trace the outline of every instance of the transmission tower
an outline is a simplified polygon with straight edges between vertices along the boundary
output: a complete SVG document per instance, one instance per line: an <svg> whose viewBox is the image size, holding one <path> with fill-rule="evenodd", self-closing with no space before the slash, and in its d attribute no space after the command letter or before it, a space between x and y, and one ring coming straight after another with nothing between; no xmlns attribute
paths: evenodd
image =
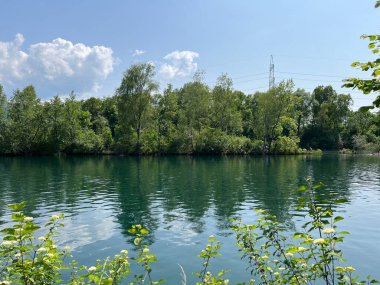
<svg viewBox="0 0 380 285"><path fill-rule="evenodd" d="M269 89L273 88L275 85L274 69L274 65L273 56L271 55L270 63L269 74Z"/></svg>

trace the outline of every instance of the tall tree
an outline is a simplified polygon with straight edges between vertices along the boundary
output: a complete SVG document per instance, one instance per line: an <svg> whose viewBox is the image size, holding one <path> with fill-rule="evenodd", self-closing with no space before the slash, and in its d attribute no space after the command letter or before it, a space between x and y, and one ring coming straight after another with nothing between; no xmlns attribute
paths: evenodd
<svg viewBox="0 0 380 285"><path fill-rule="evenodd" d="M10 148L12 153L29 153L33 151L33 146L38 142L38 137L43 131L42 127L43 125L42 106L40 105L40 101L37 97L34 87L30 85L26 87L21 91L17 89L14 94L9 103L9 114L11 135L10 141L11 145Z"/></svg>
<svg viewBox="0 0 380 285"><path fill-rule="evenodd" d="M318 86L313 90L312 115L311 125L309 125L302 138L302 146L307 147L326 149L335 149L343 147L341 134L346 120L349 113L349 108L352 102L350 95L342 94L337 94L335 90L330 86Z"/></svg>
<svg viewBox="0 0 380 285"><path fill-rule="evenodd" d="M179 118L181 126L184 130L185 136L189 140L191 151L194 150L194 142L195 136L199 134L202 127L209 126L210 120L210 116L211 98L208 86L199 80L195 80L192 82L187 83L179 90L179 98L180 116Z"/></svg>
<svg viewBox="0 0 380 285"><path fill-rule="evenodd" d="M225 132L229 134L237 134L242 132L242 116L239 108L241 104L241 101L238 93L233 92L233 84L231 79L225 74L223 74L217 78L217 83L212 92L212 97L213 101L212 106L212 118L213 126L220 129Z"/></svg>
<svg viewBox="0 0 380 285"><path fill-rule="evenodd" d="M257 102L257 110L254 114L255 123L254 121L256 137L264 141L263 152L270 152L273 142L280 134L278 130L281 121L281 117L285 116L293 107L291 97L294 85L292 81L282 81L278 86L272 88L264 93L258 93L254 95Z"/></svg>
<svg viewBox="0 0 380 285"><path fill-rule="evenodd" d="M303 89L298 89L294 92L293 96L294 104L294 113L293 115L297 123L297 136L299 136L300 137L303 130L309 122L311 118L312 96L307 92Z"/></svg>
<svg viewBox="0 0 380 285"><path fill-rule="evenodd" d="M168 85L168 87L164 91L163 95L158 97L157 110L157 119L158 137L158 143L159 151L174 151L171 147L172 142L176 138L172 137L177 133L177 128L179 120L178 91L173 89L172 85Z"/></svg>
<svg viewBox="0 0 380 285"><path fill-rule="evenodd" d="M150 112L152 105L152 95L158 88L158 84L152 80L154 75L155 75L154 68L151 64L135 64L126 71L124 75L120 86L117 90L116 93L118 104L118 112L120 129L124 135L127 135L131 129L136 133L137 139L136 150L139 154L141 145L141 133L149 122L150 116Z"/></svg>

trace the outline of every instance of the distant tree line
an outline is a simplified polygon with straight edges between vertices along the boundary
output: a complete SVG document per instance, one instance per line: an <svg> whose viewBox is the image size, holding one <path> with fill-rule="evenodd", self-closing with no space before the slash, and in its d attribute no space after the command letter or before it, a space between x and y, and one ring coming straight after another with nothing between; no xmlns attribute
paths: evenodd
<svg viewBox="0 0 380 285"><path fill-rule="evenodd" d="M5 155L48 154L62 153L71 154L91 154L112 153L135 154L250 154L254 153L293 154L312 149L333 150L347 148L358 150L366 148L376 151L380 149L380 117L370 112L356 112L349 110L352 100L350 95L339 94L330 86L317 86L312 93L296 88L291 80L282 82L270 90L249 95L234 89L232 79L224 74L219 77L215 86L211 87L203 83L201 74L197 74L191 82L186 83L180 88L174 88L169 84L162 94L158 94L158 85L154 80L154 66L147 64L137 64L130 67L125 73L121 83L112 97L77 100L73 93L66 99L55 97L47 102L39 99L33 86L28 86L21 90L15 90L10 98L6 96L0 84L0 153Z"/></svg>

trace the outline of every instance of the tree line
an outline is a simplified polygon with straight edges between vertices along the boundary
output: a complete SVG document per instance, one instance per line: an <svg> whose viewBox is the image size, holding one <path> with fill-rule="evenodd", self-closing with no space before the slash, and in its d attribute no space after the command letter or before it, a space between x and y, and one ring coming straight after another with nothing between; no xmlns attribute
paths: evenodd
<svg viewBox="0 0 380 285"><path fill-rule="evenodd" d="M28 86L21 90L15 90L9 99L0 84L0 153L5 155L34 154L54 154L58 153L77 154L121 153L126 154L252 154L256 153L287 154L301 153L312 149L335 150L345 148L357 150L368 148L377 152L380 147L380 117L370 112L355 112L350 109L352 102L350 95L337 93L331 86L317 86L312 93L296 88L291 80L284 81L265 92L259 92L249 95L234 89L232 79L226 74L220 75L215 86L211 87L204 83L201 74L197 73L191 81L178 88L168 85L162 93L158 92L158 84L154 80L155 73L152 64L134 64L125 72L120 85L112 97L77 100L73 92L65 100L57 96L48 101L39 99L33 86Z"/></svg>

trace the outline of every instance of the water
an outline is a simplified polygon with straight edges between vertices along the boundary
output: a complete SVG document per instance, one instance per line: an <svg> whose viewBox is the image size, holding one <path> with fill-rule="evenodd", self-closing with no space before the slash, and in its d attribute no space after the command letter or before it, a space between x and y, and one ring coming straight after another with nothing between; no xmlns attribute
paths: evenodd
<svg viewBox="0 0 380 285"><path fill-rule="evenodd" d="M301 219L294 209L296 190L303 182L305 177L310 176L316 181L322 181L328 186L323 190L325 195L348 198L348 203L336 207L337 212L347 218L340 224L340 229L350 231L351 235L347 237L343 247L346 257L362 276L369 274L380 279L378 272L380 251L380 158L369 156L339 156L335 154L327 154L321 157L288 156L268 157L108 157L68 157L0 158L0 224L9 223L9 212L4 205L27 200L26 211L40 221L44 221L53 214L65 213L65 227L61 232L61 245L71 245L76 260L87 265L93 265L96 259L112 255L123 249L133 250L132 239L126 231L134 224L141 224L152 232L147 239L160 264L153 266L154 277L167 279L166 284L180 284L180 264L187 273L188 280L193 282L197 279L190 273L200 270L201 263L195 255L205 246L209 234L214 234L222 243L222 256L213 262L214 268L230 269L229 276L233 283L245 281L249 278L234 244L234 237L229 229L231 217L241 217L247 223L255 219L254 208L266 209L275 215L291 229L297 226Z"/></svg>

